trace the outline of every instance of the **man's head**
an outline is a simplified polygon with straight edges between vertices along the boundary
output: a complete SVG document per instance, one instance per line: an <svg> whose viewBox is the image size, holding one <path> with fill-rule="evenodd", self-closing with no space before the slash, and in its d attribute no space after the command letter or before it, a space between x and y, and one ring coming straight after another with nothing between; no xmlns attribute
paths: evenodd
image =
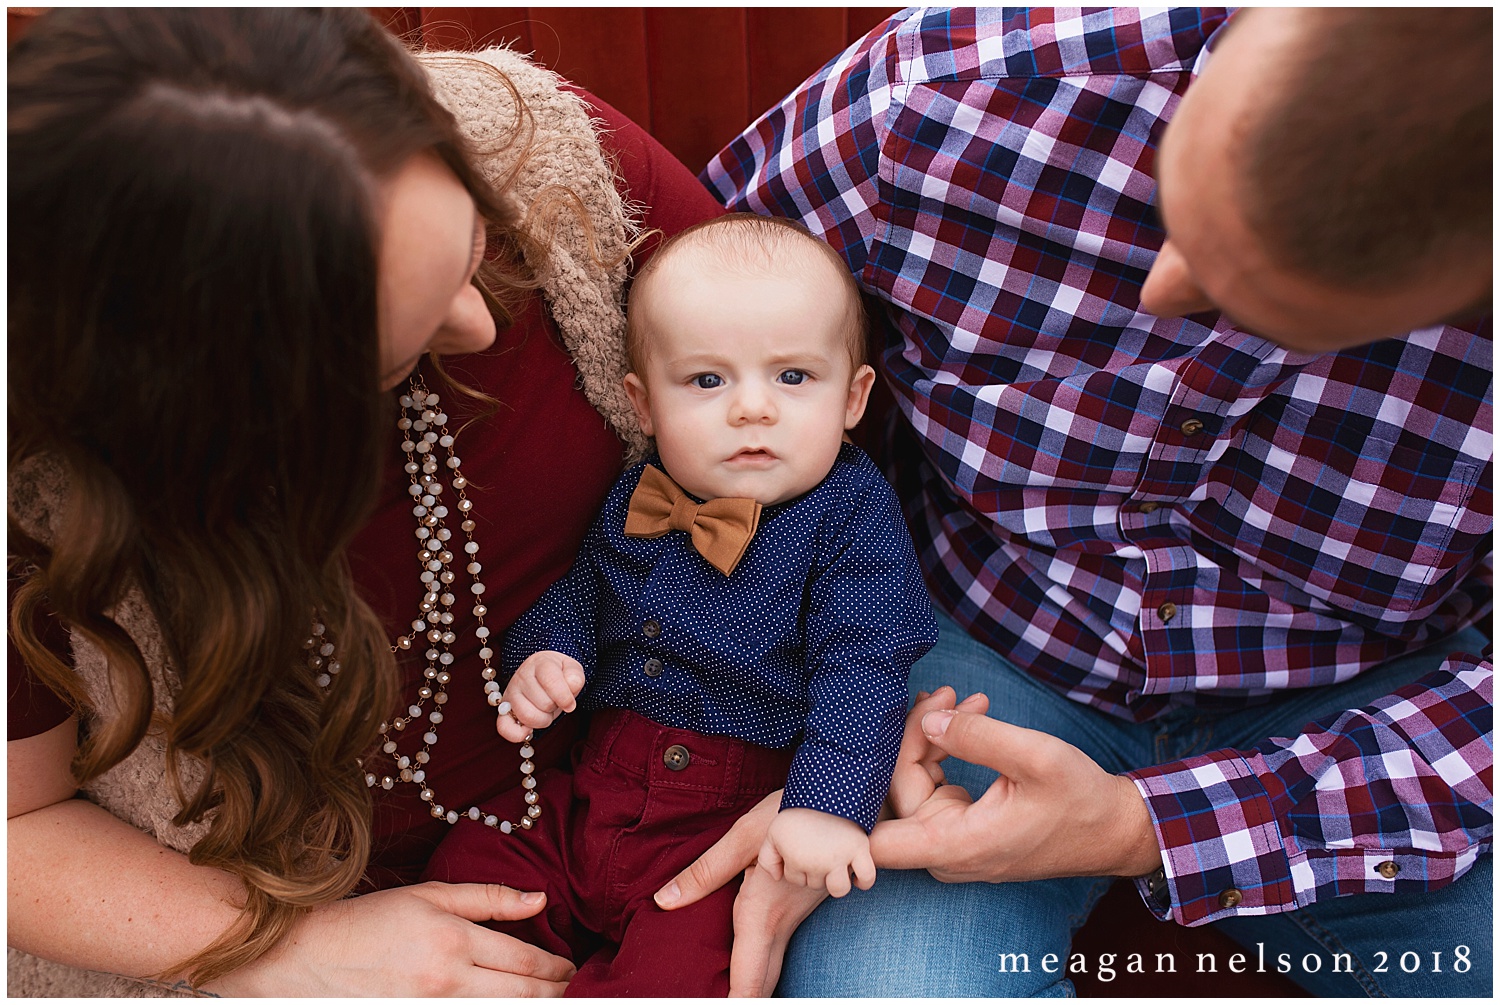
<svg viewBox="0 0 1500 1005"><path fill-rule="evenodd" d="M840 258L795 222L734 213L684 231L665 244L634 280L628 318L628 342L632 371L624 381L644 432L655 437L663 466L684 490L702 499L732 496L753 498L765 505L791 500L815 487L834 465L845 429L852 428L863 414L875 374L864 362L866 325L858 289Z"/></svg>
<svg viewBox="0 0 1500 1005"><path fill-rule="evenodd" d="M1256 10L1238 12L1183 99L1163 139L1157 160L1158 203L1169 236L1142 290L1142 308L1166 317L1219 308L1235 324L1290 348L1328 352L1487 310L1491 284L1491 13L1487 10Z"/></svg>

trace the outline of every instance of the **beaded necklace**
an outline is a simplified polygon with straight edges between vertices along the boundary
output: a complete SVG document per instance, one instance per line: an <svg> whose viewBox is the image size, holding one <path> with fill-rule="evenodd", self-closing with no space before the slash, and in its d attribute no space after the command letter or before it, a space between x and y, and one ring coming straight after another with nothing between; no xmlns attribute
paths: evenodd
<svg viewBox="0 0 1500 1005"><path fill-rule="evenodd" d="M390 758L391 773L379 773L360 761L367 786L391 790L398 782L416 784L433 817L454 825L463 817L508 834L517 828L529 830L541 813L530 733L520 748L522 781L527 812L517 821L502 820L472 804L464 811L443 806L427 781L427 771L449 697L447 688L452 679L454 628L456 540L448 524L449 510L439 472L438 452L443 450L456 510L473 601L483 685L488 704L502 714L509 712L492 661L494 654L484 620L486 612L472 509L446 414L439 410L440 396L428 391L419 373L412 376L409 393L401 395L402 416L398 422L409 482L424 595L409 631L393 642L392 653L409 650L420 641L426 643L424 681L405 713L380 724L381 752ZM318 683L325 688L340 668L331 643L324 640L324 626L316 623L308 643L310 667L319 673ZM394 733L422 727L426 718L422 748L412 755L398 754Z"/></svg>

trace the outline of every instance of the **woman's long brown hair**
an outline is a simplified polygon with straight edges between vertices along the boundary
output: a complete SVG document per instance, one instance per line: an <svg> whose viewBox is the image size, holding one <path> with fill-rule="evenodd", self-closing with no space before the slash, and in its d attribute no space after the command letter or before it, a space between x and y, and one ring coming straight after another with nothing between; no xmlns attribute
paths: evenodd
<svg viewBox="0 0 1500 1005"><path fill-rule="evenodd" d="M305 909L349 894L370 858L370 797L356 763L397 701L398 673L381 623L352 587L345 549L374 505L393 414L390 395L380 392L374 200L378 184L417 151L435 151L473 193L499 244L487 271L503 301L534 287L511 216L469 165L459 134L408 53L359 10L57 10L42 16L9 54L9 460L13 467L44 454L62 464L70 481L66 519L53 541L34 541L11 520L12 543L28 574L11 610L11 634L34 672L86 714L90 704L74 673L37 639L31 614L42 603L108 656L122 714L88 730L73 766L82 784L122 761L153 726L153 683L140 651L110 615L128 589L139 588L151 606L179 681L164 730L170 775L183 809L176 822L212 821L189 859L240 876L247 892L240 923L172 972L204 983L264 954ZM302 649L315 615L325 621L345 669L322 695ZM203 784L189 787L171 767L183 756L206 767Z"/></svg>

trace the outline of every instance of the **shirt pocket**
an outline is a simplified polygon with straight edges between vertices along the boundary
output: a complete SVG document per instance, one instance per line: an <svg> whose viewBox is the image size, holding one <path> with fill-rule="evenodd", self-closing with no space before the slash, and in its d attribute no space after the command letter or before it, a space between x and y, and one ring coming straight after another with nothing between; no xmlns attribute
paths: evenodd
<svg viewBox="0 0 1500 1005"><path fill-rule="evenodd" d="M1245 427L1222 506L1240 525L1236 550L1274 578L1386 632L1428 616L1450 590L1449 574L1467 567L1476 556L1474 534L1455 535L1460 526L1490 528L1488 515L1473 510L1474 496L1491 465L1442 443L1403 436L1396 440L1370 431L1368 421L1333 420L1289 406L1252 414Z"/></svg>

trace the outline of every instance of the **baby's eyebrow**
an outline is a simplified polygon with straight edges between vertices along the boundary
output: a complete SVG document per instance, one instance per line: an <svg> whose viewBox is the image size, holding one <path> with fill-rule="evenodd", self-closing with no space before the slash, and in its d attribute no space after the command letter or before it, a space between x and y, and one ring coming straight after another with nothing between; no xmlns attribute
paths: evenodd
<svg viewBox="0 0 1500 1005"><path fill-rule="evenodd" d="M668 361L668 365L681 368L719 367L752 362L756 365L809 367L827 363L831 356L813 351L788 353L769 357L765 360L749 361L738 358L731 352L696 351L685 355L673 357Z"/></svg>
<svg viewBox="0 0 1500 1005"><path fill-rule="evenodd" d="M830 357L824 354L816 353L797 353L772 358L769 362L776 366L794 366L807 367L827 363Z"/></svg>
<svg viewBox="0 0 1500 1005"><path fill-rule="evenodd" d="M703 352L697 352L687 355L674 357L668 360L669 365L688 367L713 366L720 365L726 362L727 357L723 355Z"/></svg>

